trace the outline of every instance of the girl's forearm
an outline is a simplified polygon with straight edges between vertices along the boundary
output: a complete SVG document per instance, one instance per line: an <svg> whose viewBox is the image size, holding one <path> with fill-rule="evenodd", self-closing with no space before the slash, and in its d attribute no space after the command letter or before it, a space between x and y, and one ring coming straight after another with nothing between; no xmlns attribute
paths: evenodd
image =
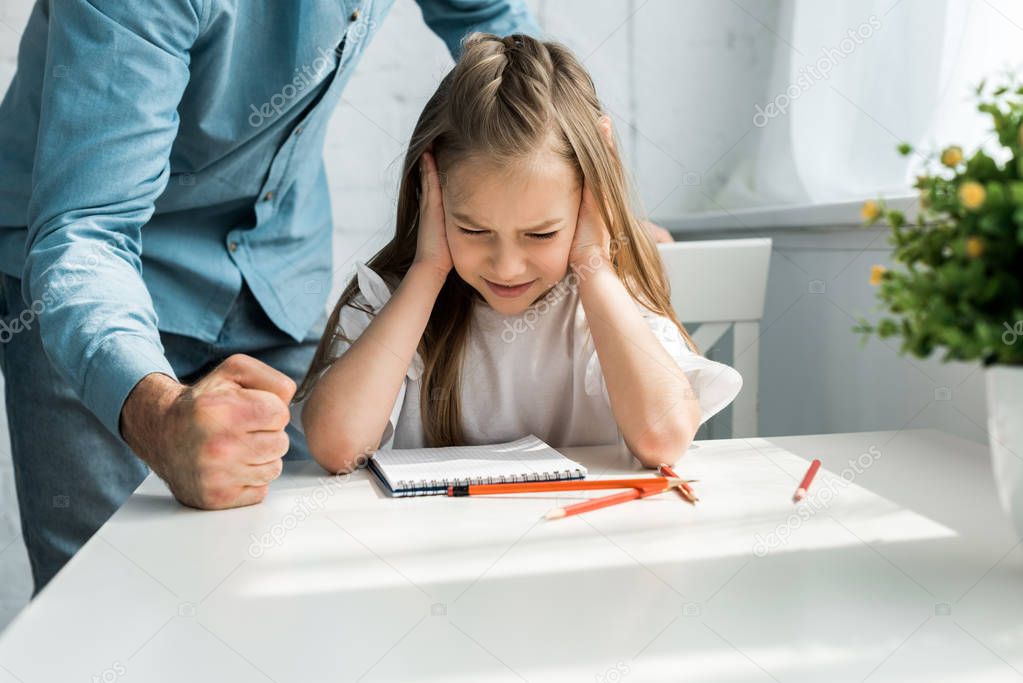
<svg viewBox="0 0 1023 683"><path fill-rule="evenodd" d="M444 281L435 270L413 265L390 299L346 352L335 361L314 386L301 415L311 454L319 463L331 472L348 471L355 467L359 456L378 448L392 409Z"/></svg>
<svg viewBox="0 0 1023 683"><path fill-rule="evenodd" d="M686 375L657 339L626 288L606 260L597 265L589 264L578 270L580 296L600 362L613 413L627 446L645 466L653 467L662 462L674 463L689 446L699 425L700 408Z"/></svg>

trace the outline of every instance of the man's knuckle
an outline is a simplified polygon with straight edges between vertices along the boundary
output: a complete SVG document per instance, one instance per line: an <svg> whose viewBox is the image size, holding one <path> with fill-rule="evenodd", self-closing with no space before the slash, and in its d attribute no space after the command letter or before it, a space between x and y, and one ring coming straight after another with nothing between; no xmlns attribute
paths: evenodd
<svg viewBox="0 0 1023 683"><path fill-rule="evenodd" d="M277 418L279 400L271 396L261 397L250 402L249 409L249 418L261 425L271 425Z"/></svg>
<svg viewBox="0 0 1023 683"><path fill-rule="evenodd" d="M269 421L272 422L277 429L283 429L289 422L291 417L289 407L282 401L278 400L271 410L272 410Z"/></svg>
<svg viewBox="0 0 1023 683"><path fill-rule="evenodd" d="M290 412L286 403L276 396L271 394L262 395L252 402L250 418L261 424L274 429L282 428L290 419Z"/></svg>
<svg viewBox="0 0 1023 683"><path fill-rule="evenodd" d="M225 370L234 371L238 370L245 366L248 358L243 354L237 353L229 356L222 362L221 367L225 369Z"/></svg>
<svg viewBox="0 0 1023 683"><path fill-rule="evenodd" d="M229 458L233 451L233 440L225 436L216 436L207 440L203 446L203 453L207 459L216 462Z"/></svg>
<svg viewBox="0 0 1023 683"><path fill-rule="evenodd" d="M267 478L268 482L277 479L281 474L283 470L283 461L279 459L271 462L267 472L268 477Z"/></svg>

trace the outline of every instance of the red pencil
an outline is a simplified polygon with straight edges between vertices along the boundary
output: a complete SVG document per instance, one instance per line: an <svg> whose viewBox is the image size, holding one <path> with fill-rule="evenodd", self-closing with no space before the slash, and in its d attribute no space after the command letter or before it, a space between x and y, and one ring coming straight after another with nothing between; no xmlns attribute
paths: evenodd
<svg viewBox="0 0 1023 683"><path fill-rule="evenodd" d="M821 464L820 459L814 459L811 464L795 493L793 497L793 502L797 502L803 499L806 495L809 487L815 475Z"/></svg>

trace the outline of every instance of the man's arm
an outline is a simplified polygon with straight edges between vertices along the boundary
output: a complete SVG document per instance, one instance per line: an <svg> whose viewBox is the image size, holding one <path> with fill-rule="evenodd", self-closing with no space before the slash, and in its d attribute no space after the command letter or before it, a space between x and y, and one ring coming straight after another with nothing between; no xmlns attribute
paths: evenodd
<svg viewBox="0 0 1023 683"><path fill-rule="evenodd" d="M178 128L177 106L188 81L188 51L199 32L200 10L185 0L161 3L158 23L141 5L105 0L50 3L48 45L28 222L27 250L23 274L23 294L29 303L42 302L38 320L43 343L52 364L71 383L87 407L116 435L123 400L142 377L155 371L174 377L161 345L153 303L141 277L141 229L153 213L155 200L165 187L169 174L169 153Z"/></svg>
<svg viewBox="0 0 1023 683"><path fill-rule="evenodd" d="M542 32L524 0L417 0L422 12L424 20L434 33L444 41L453 58L457 60L461 51L460 42L465 35L478 31L492 33L499 36L521 33L541 38Z"/></svg>
<svg viewBox="0 0 1023 683"><path fill-rule="evenodd" d="M294 381L253 358L235 355L192 387L181 386L164 354L152 301L141 275L141 232L169 178L169 157L178 129L177 107L189 80L189 52L205 22L205 0L169 0L156 6L112 0L65 0L50 3L47 61L43 83L22 293L37 312L42 343L55 369L70 382L86 406L164 479L180 502L199 507L230 507L258 502L281 469L280 457L287 451L287 404L294 392Z"/></svg>

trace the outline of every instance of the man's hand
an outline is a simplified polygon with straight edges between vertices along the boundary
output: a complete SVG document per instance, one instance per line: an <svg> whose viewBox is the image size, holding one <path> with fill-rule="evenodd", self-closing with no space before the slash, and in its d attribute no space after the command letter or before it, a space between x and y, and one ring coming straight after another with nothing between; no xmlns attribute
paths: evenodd
<svg viewBox="0 0 1023 683"><path fill-rule="evenodd" d="M133 389L122 408L121 429L125 441L168 485L175 497L183 504L202 509L218 509L244 506L260 502L266 496L269 483L279 476L290 441L284 430L289 421L288 405L296 389L293 379L252 357L236 353L195 384L187 387L160 372L147 375Z"/></svg>

